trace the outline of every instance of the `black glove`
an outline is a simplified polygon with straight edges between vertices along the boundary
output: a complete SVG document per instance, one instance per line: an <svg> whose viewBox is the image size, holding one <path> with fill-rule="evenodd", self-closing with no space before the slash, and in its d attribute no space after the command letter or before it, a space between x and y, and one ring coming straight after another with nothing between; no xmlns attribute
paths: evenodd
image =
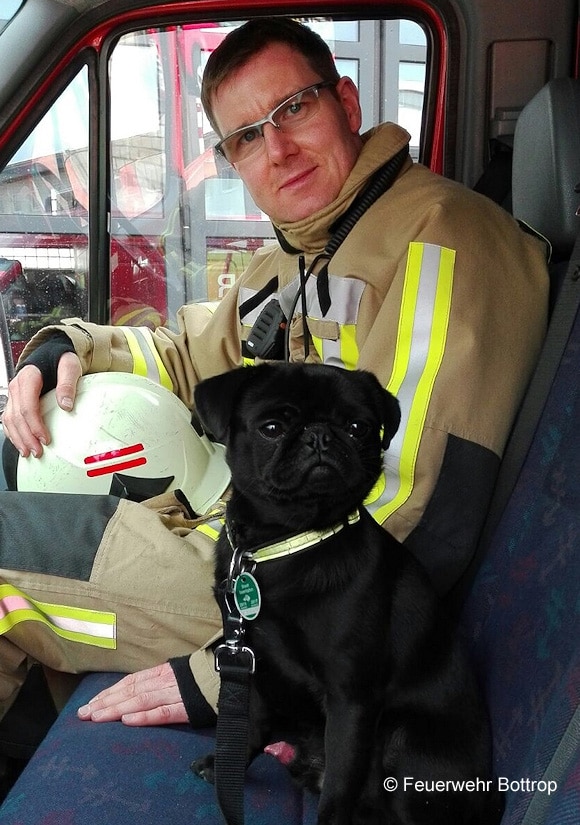
<svg viewBox="0 0 580 825"><path fill-rule="evenodd" d="M43 380L42 395L55 388L57 384L57 370L60 359L65 352L76 352L71 340L65 333L55 330L50 337L22 361L18 365L17 371L28 365L34 365L40 370Z"/></svg>

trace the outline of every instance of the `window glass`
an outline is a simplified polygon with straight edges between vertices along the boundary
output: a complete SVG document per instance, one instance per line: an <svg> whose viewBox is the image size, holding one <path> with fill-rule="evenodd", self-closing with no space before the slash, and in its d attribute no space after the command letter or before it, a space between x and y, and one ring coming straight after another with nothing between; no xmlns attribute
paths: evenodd
<svg viewBox="0 0 580 825"><path fill-rule="evenodd" d="M176 46L176 31L132 32L122 37L113 50L109 64L110 98L110 148L111 168L110 229L111 235L109 320L115 324L156 326L167 321L167 278L175 271L172 248L165 241L169 232L184 237L184 217L177 213L179 206L178 192L182 177L179 161L181 154L181 97L178 91L178 67L173 65Z"/></svg>
<svg viewBox="0 0 580 825"><path fill-rule="evenodd" d="M422 28L414 21L404 19L399 22L400 44L416 45L425 48L425 34Z"/></svg>
<svg viewBox="0 0 580 825"><path fill-rule="evenodd" d="M399 67L398 123L407 129L411 135L412 146L418 147L420 142L425 82L425 64L405 61L400 61Z"/></svg>
<svg viewBox="0 0 580 825"><path fill-rule="evenodd" d="M85 315L88 268L88 88L87 69L83 68L63 92L22 145L0 175L0 286L14 358L18 357L26 342L40 327L65 317Z"/></svg>
<svg viewBox="0 0 580 825"><path fill-rule="evenodd" d="M155 40L143 34L132 34L123 38L114 51L110 63L111 105L112 210L131 219L156 207L162 209L165 186L165 151L162 121L162 89L163 77L158 64L158 51ZM159 41L167 40L167 36L161 33L155 38Z"/></svg>
<svg viewBox="0 0 580 825"><path fill-rule="evenodd" d="M0 11L0 32L7 25L23 3L24 0L2 0Z"/></svg>

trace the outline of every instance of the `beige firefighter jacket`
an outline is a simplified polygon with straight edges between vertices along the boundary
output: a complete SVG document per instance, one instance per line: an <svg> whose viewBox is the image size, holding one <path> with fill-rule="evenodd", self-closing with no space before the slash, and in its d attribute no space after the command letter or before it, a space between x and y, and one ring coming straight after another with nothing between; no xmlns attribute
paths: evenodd
<svg viewBox="0 0 580 825"><path fill-rule="evenodd" d="M545 332L548 286L545 247L539 240L524 232L506 212L485 198L408 160L392 186L363 215L328 264L330 307L323 315L313 274L306 285L310 359L370 370L401 400L402 424L385 458L385 472L370 497L367 507L398 538L407 542L442 585L458 576L471 555L508 432L537 356ZM274 293L287 309L298 288L298 250L304 253L307 267L330 239L329 228L344 212L372 174L408 142L409 135L395 124L385 124L365 134L363 151L336 201L308 219L277 227L286 251L276 244L259 249L247 270L212 314L202 305L187 305L178 312L179 331L99 326L72 319L64 324L86 372L120 370L146 374L172 388L190 406L193 387L199 380L243 364L242 344L268 296L242 318L239 308L276 276L279 281ZM293 361L304 357L300 303L292 323L291 352ZM23 357L44 339L44 330L30 344Z"/></svg>

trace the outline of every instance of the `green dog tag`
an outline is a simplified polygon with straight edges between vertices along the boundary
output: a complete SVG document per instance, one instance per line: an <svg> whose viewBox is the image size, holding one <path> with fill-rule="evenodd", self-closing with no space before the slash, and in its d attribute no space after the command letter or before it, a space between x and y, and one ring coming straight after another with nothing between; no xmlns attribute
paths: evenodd
<svg viewBox="0 0 580 825"><path fill-rule="evenodd" d="M247 620L254 620L260 612L261 598L259 586L254 576L246 572L237 577L234 583L234 601L241 616Z"/></svg>

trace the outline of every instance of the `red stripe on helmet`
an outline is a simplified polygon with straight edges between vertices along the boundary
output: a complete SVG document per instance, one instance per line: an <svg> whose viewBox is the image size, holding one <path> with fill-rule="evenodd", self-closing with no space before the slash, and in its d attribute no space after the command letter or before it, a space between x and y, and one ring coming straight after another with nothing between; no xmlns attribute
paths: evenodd
<svg viewBox="0 0 580 825"><path fill-rule="evenodd" d="M111 474L146 464L148 460L144 457L139 457L123 462L118 462L102 467L95 468L87 470L87 477L95 477L107 474Z"/></svg>
<svg viewBox="0 0 580 825"><path fill-rule="evenodd" d="M84 464L90 464L123 457L123 456L130 455L143 451L144 447L142 443L139 443L125 447L115 449L108 451L88 456L84 458Z"/></svg>

